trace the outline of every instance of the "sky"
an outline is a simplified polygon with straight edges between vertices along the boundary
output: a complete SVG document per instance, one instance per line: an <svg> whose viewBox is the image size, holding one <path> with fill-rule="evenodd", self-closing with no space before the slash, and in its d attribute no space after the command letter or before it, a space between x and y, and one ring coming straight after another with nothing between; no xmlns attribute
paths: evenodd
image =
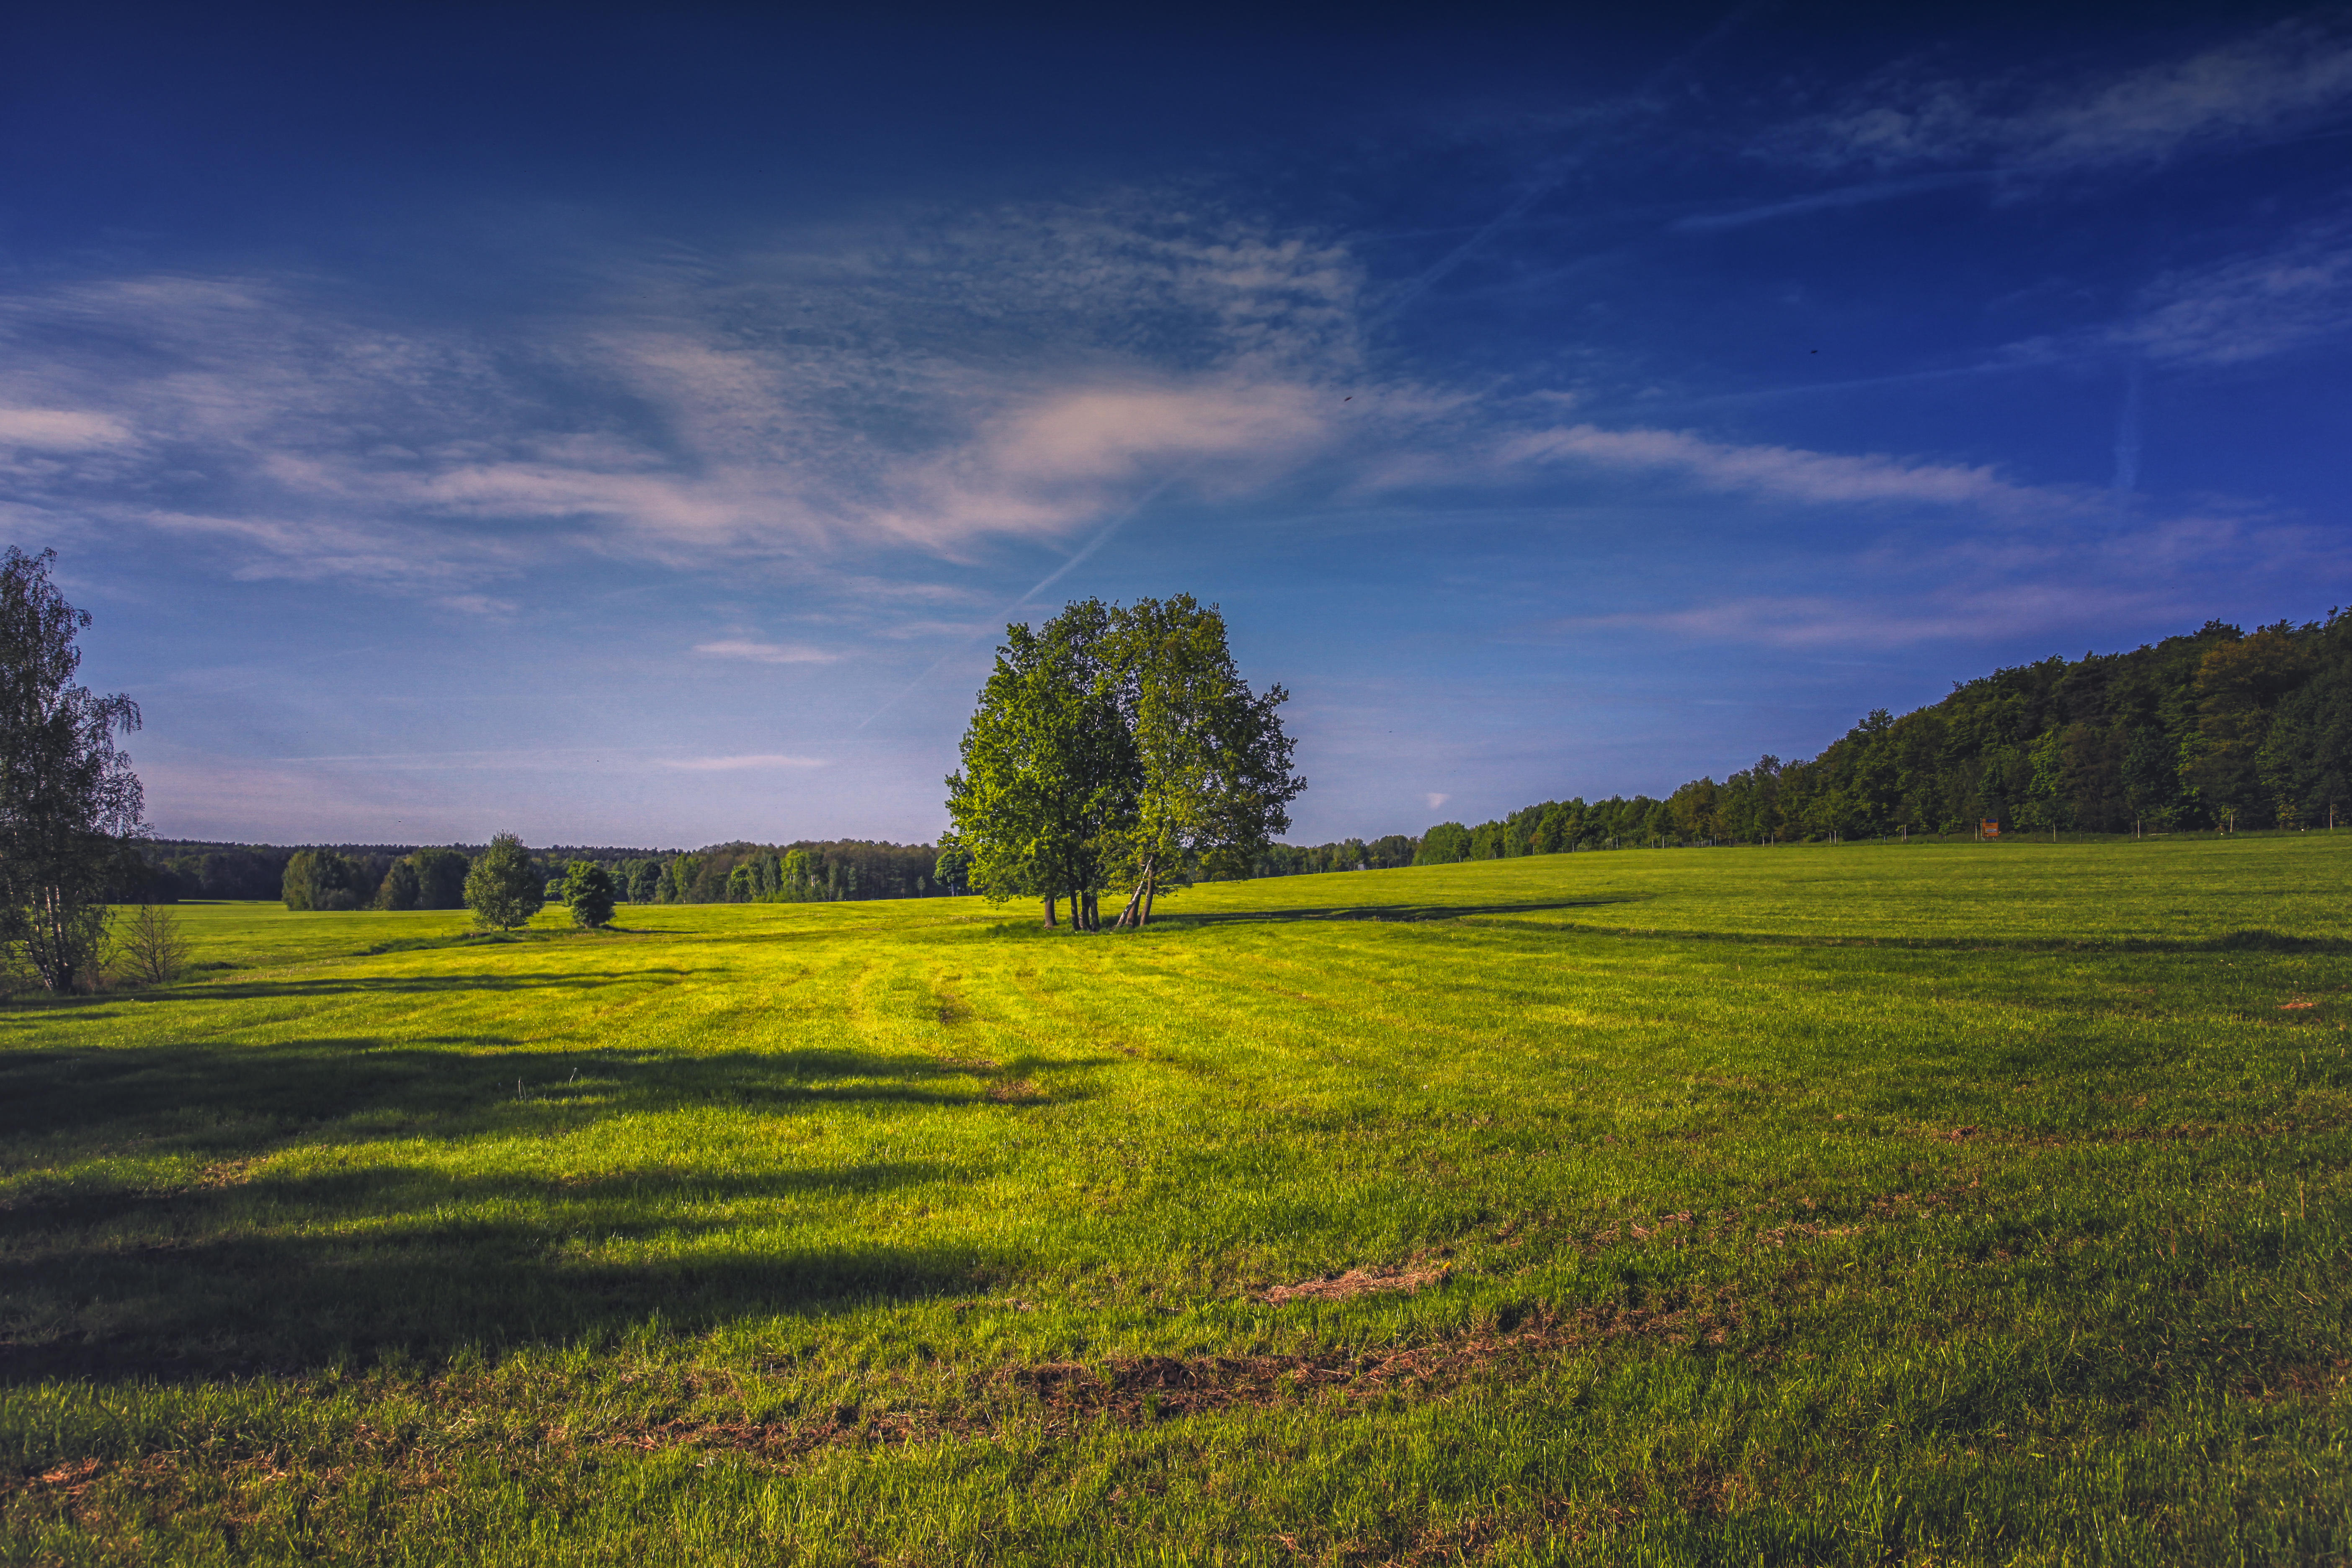
<svg viewBox="0 0 2352 1568"><path fill-rule="evenodd" d="M160 835L251 841L644 845L935 837L959 738L1003 627L1078 598L1190 594L1222 605L1244 674L1285 688L1302 774L1294 843L1476 821L1547 799L1648 792L1822 748L1874 708L1906 711L1997 667L2132 647L2203 625L2317 619L2352 598L2352 12L2227 5L1827 7L1763 3L1613 7L1539 22L1462 8L1440 26L1278 7L1118 26L1076 9L822 25L740 7L12 8L0 24L0 524L90 614L82 678L139 701L146 725L128 741Z"/></svg>

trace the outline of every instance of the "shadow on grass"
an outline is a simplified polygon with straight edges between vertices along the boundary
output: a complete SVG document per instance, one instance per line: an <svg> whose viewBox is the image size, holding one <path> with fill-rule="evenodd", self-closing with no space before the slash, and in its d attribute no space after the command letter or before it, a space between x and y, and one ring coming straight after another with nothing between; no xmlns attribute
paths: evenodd
<svg viewBox="0 0 2352 1568"><path fill-rule="evenodd" d="M858 1300L970 1291L1001 1264L970 1248L887 1244L844 1222L859 1202L917 1185L969 1182L972 1173L918 1160L857 1159L818 1167L763 1168L759 1140L740 1144L751 1167L695 1165L657 1136L643 1167L565 1173L571 1159L608 1168L617 1121L738 1105L766 1112L876 1101L996 1116L987 1082L1021 1068L823 1049L681 1058L608 1052L547 1053L468 1037L383 1045L359 1041L14 1052L0 1057L0 1139L48 1163L92 1162L70 1180L20 1182L0 1214L0 1383L63 1375L109 1379L292 1371L397 1351L432 1360L469 1345L551 1344L610 1338L655 1319L686 1331L740 1319L830 1310ZM278 1172L259 1161L297 1148L507 1139L502 1166L449 1172L416 1161ZM817 1247L776 1233L788 1216L853 1238ZM158 1184L154 1155L200 1162L204 1170ZM592 1133L581 1156L566 1156L562 1139Z"/></svg>
<svg viewBox="0 0 2352 1568"><path fill-rule="evenodd" d="M1388 922L1430 922L1475 916L1511 916L1644 901L1645 894L1531 902L1474 904L1402 903L1195 912L1163 908L1154 912L1152 927L1199 927L1242 923L1363 921Z"/></svg>
<svg viewBox="0 0 2352 1568"><path fill-rule="evenodd" d="M327 1127L341 1136L451 1138L556 1133L615 1117L717 1106L773 1110L868 1100L953 1108L986 1101L985 1080L1020 1070L935 1058L818 1048L695 1055L531 1049L499 1037L439 1037L393 1043L363 1038L76 1049L17 1049L0 1054L0 1138L229 1157L267 1152Z"/></svg>
<svg viewBox="0 0 2352 1568"><path fill-rule="evenodd" d="M1728 931L1697 929L1622 927L1582 922L1486 921L1481 924L1546 934L1791 948L1853 948L1942 952L2006 952L2027 953L2086 952L2188 954L2226 952L2339 956L2352 954L2352 938L2297 935L2263 930L2242 930L2207 936L2179 938L2092 935L2079 937L1848 935L1795 931Z"/></svg>
<svg viewBox="0 0 2352 1568"><path fill-rule="evenodd" d="M576 1183L509 1176L468 1180L415 1167L388 1167L316 1180L258 1180L236 1187L140 1198L100 1222L65 1225L51 1205L6 1213L0 1231L18 1262L0 1308L0 1385L58 1377L112 1380L292 1373L398 1353L433 1363L464 1349L605 1343L652 1321L688 1333L734 1321L824 1313L877 1299L901 1300L973 1290L1000 1270L1002 1261L969 1247L906 1246L863 1239L833 1246L797 1245L761 1225L763 1206L865 1196L957 1178L957 1172L915 1162L723 1178L646 1170Z"/></svg>

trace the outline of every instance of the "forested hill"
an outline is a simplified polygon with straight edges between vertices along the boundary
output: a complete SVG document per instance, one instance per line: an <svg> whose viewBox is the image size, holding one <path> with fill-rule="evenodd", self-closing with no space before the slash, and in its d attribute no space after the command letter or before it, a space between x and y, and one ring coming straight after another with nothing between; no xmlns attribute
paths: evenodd
<svg viewBox="0 0 2352 1568"><path fill-rule="evenodd" d="M1784 763L1769 755L1723 781L1693 780L1664 799L1547 802L1473 828L1453 822L1433 826L1416 847L1416 864L1635 844L1818 840L1832 836L1970 831L1981 820L2013 828L2102 832L2315 826L2352 814L2352 615L2338 611L2324 623L2278 624L2251 633L2214 621L2196 632L2124 653L2052 658L1965 682L1941 701L1897 718L1880 709L1812 760Z"/></svg>

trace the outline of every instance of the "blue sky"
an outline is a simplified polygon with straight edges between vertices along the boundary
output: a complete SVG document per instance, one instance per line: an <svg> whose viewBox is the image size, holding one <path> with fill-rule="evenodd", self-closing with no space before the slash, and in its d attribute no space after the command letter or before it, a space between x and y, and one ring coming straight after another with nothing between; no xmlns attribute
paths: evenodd
<svg viewBox="0 0 2352 1568"><path fill-rule="evenodd" d="M131 745L160 832L215 839L698 844L736 837L931 837L961 728L1003 622L1075 597L1192 593L1223 605L1246 672L1287 686L1303 773L1296 842L1475 820L1547 798L1647 791L1822 747L1873 707L1912 708L1997 665L2135 645L2203 623L2313 618L2352 598L2345 481L2352 441L2352 26L2344 11L2171 6L1843 11L1789 5L1643 9L1642 19L1383 26L1345 11L1130 31L1071 20L822 27L733 10L359 10L337 16L15 12L0 40L0 505L11 542L57 549L68 594L94 613L84 675L145 709Z"/></svg>

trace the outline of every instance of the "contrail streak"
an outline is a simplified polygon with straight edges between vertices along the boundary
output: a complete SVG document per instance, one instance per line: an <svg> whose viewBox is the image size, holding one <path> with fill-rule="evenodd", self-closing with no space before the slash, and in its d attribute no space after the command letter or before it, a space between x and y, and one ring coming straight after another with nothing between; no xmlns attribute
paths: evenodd
<svg viewBox="0 0 2352 1568"><path fill-rule="evenodd" d="M1370 321L1372 325L1393 317L1493 237L1522 218L1536 204L1565 180L1570 165L1563 159L1541 174L1503 211L1408 282ZM1778 0L1749 0L1730 11L1697 42L1646 77L1612 112L1617 117L1645 108L1646 99L1759 12L1770 8ZM1097 552L1128 522L1160 496L1188 470L1165 477L1108 523L1087 543L1000 612L996 619L1003 619L1055 584ZM930 679L943 665L980 639L976 636L951 647L914 680L885 701L856 727L861 731Z"/></svg>
<svg viewBox="0 0 2352 1568"><path fill-rule="evenodd" d="M1391 319L1503 230L1516 224L1538 202L1566 180L1571 165L1564 159L1558 161L1497 216L1477 229L1472 236L1419 273L1372 318L1372 325ZM1645 108L1647 99L1759 12L1769 8L1778 0L1753 0L1736 7L1687 50L1658 68L1602 119L1621 117Z"/></svg>
<svg viewBox="0 0 2352 1568"><path fill-rule="evenodd" d="M2142 362L2136 356L2127 366L2124 395L2114 450L2115 467L2112 487L2119 511L2128 505L2131 496L2137 489L2141 455Z"/></svg>
<svg viewBox="0 0 2352 1568"><path fill-rule="evenodd" d="M1189 468L1163 478L1100 530L1087 542L1025 592L1003 606L991 620L992 627L1051 586L1097 552L1123 527L1189 472ZM855 728L861 731L927 681L948 661L954 658L988 633L981 633L958 642L904 688L886 700Z"/></svg>

